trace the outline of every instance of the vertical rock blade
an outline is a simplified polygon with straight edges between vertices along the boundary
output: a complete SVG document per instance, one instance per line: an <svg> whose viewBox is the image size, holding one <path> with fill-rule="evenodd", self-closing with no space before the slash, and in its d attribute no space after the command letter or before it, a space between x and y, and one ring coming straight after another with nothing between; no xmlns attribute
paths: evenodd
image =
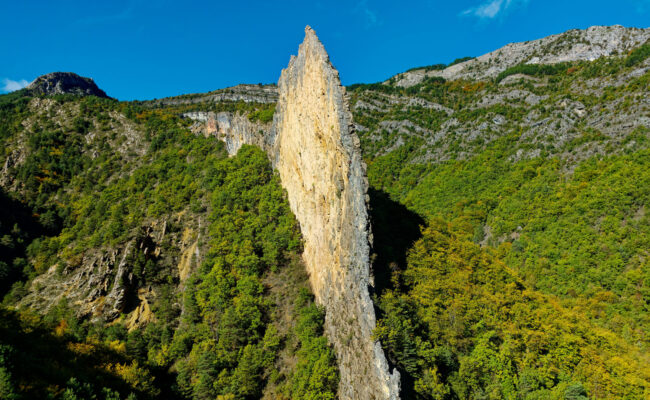
<svg viewBox="0 0 650 400"><path fill-rule="evenodd" d="M305 243L304 260L317 301L326 308L325 331L337 353L341 375L339 394L341 399L399 399L399 375L397 371L391 374L384 354L379 343L372 340L372 333L376 323L374 308L369 295L370 271L369 253L371 236L367 207L367 182L365 165L361 157L358 138L353 130L352 118L345 92L324 48L311 28L307 26L305 40L300 46L298 56L292 58L287 69L283 70L278 84L279 95L272 132L267 139L267 150L287 192L290 205L300 224Z"/></svg>

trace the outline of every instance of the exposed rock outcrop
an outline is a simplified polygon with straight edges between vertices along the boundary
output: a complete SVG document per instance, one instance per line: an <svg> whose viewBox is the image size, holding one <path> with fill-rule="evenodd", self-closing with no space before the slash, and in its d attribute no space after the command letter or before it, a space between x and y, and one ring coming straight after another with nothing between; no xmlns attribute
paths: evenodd
<svg viewBox="0 0 650 400"><path fill-rule="evenodd" d="M129 275L130 271L127 259L132 253L134 247L132 242L128 242L124 247L92 250L82 255L75 266L55 264L46 272L34 279L26 296L21 300L20 305L44 312L57 305L64 297L80 317L100 318L109 321L114 320L124 310L130 282Z"/></svg>
<svg viewBox="0 0 650 400"><path fill-rule="evenodd" d="M168 219L153 220L129 235L130 239L125 243L115 246L89 249L67 260L53 265L45 272L35 278L27 289L27 294L19 301L19 306L45 313L65 298L70 307L74 309L77 317L108 322L114 321L124 315L129 329L143 326L156 319L150 308L160 293L150 283L139 281L135 271L136 259L151 260L156 273L164 271L170 279L178 278L181 284L199 263L201 250L199 240L201 228L200 218L182 213L177 213L169 222L175 226L197 226L199 228L169 231L168 227ZM141 265L140 276L151 272L147 264Z"/></svg>
<svg viewBox="0 0 650 400"><path fill-rule="evenodd" d="M277 87L274 85L263 85L241 84L231 87L217 90L206 93L189 94L149 101L149 103L160 105L174 105L217 102L236 102L240 101L248 103L275 103L277 100Z"/></svg>
<svg viewBox="0 0 650 400"><path fill-rule="evenodd" d="M272 125L250 120L246 114L227 112L218 112L220 113L196 111L183 114L183 117L192 119L197 122L190 129L196 134L202 134L207 137L214 136L226 143L226 150L231 157L236 154L243 144L253 144L265 149L266 137L269 133Z"/></svg>
<svg viewBox="0 0 650 400"><path fill-rule="evenodd" d="M47 95L70 94L85 96L93 95L99 97L108 98L105 92L99 88L91 78L82 77L74 73L68 72L55 72L40 76L37 78L25 88L25 91L32 95Z"/></svg>

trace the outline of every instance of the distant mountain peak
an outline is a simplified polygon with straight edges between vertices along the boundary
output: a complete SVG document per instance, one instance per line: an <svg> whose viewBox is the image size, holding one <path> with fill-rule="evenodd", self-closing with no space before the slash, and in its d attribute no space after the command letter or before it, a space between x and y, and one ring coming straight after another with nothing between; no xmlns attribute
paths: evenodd
<svg viewBox="0 0 650 400"><path fill-rule="evenodd" d="M38 77L25 88L30 94L45 95L72 94L82 96L87 96L91 95L99 97L108 98L105 92L99 88L91 78L83 77L71 72L53 72Z"/></svg>

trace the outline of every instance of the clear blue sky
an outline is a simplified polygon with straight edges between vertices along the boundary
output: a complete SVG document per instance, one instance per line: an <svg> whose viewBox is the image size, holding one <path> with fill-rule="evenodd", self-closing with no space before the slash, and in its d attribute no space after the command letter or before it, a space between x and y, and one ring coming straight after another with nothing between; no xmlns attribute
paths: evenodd
<svg viewBox="0 0 650 400"><path fill-rule="evenodd" d="M111 96L124 100L157 98L185 93L204 92L241 83L274 83L303 38L305 25L311 25L325 45L335 66L339 69L344 84L378 81L415 66L449 62L459 57L480 55L514 41L530 40L571 29L599 25L650 26L650 0L490 0L422 1L357 0L345 1L157 1L153 0L69 1L0 0L0 91L16 88L42 74L55 71L70 71L91 77Z"/></svg>

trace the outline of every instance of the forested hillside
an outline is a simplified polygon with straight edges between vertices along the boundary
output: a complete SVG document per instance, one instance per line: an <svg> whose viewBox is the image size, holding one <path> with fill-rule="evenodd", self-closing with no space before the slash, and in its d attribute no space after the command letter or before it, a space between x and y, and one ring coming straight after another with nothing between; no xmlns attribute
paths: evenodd
<svg viewBox="0 0 650 400"><path fill-rule="evenodd" d="M378 293L379 307L384 314L377 332L392 361L402 369L408 395L418 398L644 398L650 395L650 335L650 266L648 262L650 185L648 137L650 130L648 43L625 56L553 65L522 65L506 70L492 81L447 81L435 77L407 89L389 84L355 85L349 89L366 156L371 187L414 214L409 218L424 229L420 238L402 221L380 218L383 224L395 223L397 228L380 227L388 245L408 231L415 240L406 260L384 261L387 288ZM376 248L379 255L387 249Z"/></svg>
<svg viewBox="0 0 650 400"><path fill-rule="evenodd" d="M221 142L192 134L177 112L85 96L25 97L17 93L1 97L4 158L2 208L2 286L5 308L2 320L0 380L2 398L200 398L322 398L335 398L337 382L335 359L322 334L323 313L314 305L299 255L302 240L278 182L263 151L245 146L235 158L227 158ZM252 110L260 106L230 103L227 108Z"/></svg>

